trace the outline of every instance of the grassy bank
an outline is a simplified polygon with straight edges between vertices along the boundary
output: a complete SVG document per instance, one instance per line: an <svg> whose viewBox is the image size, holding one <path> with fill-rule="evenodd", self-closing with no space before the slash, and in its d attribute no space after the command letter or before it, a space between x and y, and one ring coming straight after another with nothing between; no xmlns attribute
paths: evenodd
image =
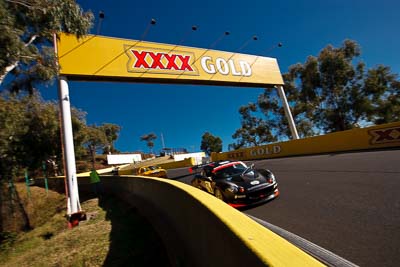
<svg viewBox="0 0 400 267"><path fill-rule="evenodd" d="M67 229L67 222L65 216L65 197L54 192L46 193L44 189L37 187L30 187L30 194L26 193L26 189L23 185L15 185L19 203L14 202L6 204L15 206L26 215L14 216L18 220L28 220L22 224L22 231L3 231L3 238L0 248L0 266L169 266L168 259L161 241L149 222L144 218L133 208L129 207L112 197L94 198L88 198L82 201L82 208L87 214L87 220L80 223L78 227ZM2 207L2 217L6 207Z"/></svg>

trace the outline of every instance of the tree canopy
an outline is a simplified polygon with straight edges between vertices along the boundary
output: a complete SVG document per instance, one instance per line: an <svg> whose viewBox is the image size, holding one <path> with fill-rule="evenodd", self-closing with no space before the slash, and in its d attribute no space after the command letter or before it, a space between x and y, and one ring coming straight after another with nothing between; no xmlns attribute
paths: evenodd
<svg viewBox="0 0 400 267"><path fill-rule="evenodd" d="M53 42L58 32L72 33L80 37L87 34L92 25L93 17L92 12L84 12L74 0L0 0L0 32L0 85L3 90L0 96L1 105L0 109L0 141L1 145L0 152L0 176L11 178L23 168L34 170L40 167L43 161L49 158L56 159L60 164L61 158L61 149L58 106L55 102L44 102L35 88L38 84L45 84L53 80L58 70L55 58ZM84 112L72 108L72 120L76 158L87 156L87 149L84 145L91 137L94 128L86 125Z"/></svg>
<svg viewBox="0 0 400 267"><path fill-rule="evenodd" d="M148 133L150 134L145 134L140 137L141 142L142 141L145 141L147 146L149 147L151 153L153 152L152 150L154 146L154 140L158 139L157 138L157 135L154 133Z"/></svg>
<svg viewBox="0 0 400 267"><path fill-rule="evenodd" d="M211 152L221 152L222 150L222 139L219 137L215 136L208 132L205 132L202 136L201 144L200 149L206 153L207 155L211 155Z"/></svg>
<svg viewBox="0 0 400 267"><path fill-rule="evenodd" d="M106 123L102 125L101 124L100 129L103 133L104 132L106 138L107 146L104 148L103 153L105 154L118 152L114 145L114 142L118 139L121 128L119 125L108 123Z"/></svg>
<svg viewBox="0 0 400 267"><path fill-rule="evenodd" d="M235 139L237 139L237 142L229 145L229 149L238 149L242 147L256 146L270 142L276 141L276 138L272 134L269 127L269 123L265 120L261 118L252 115L251 113L259 112L256 103L250 103L246 105L239 108L239 112L241 116L241 128L237 129L235 133L231 136Z"/></svg>
<svg viewBox="0 0 400 267"><path fill-rule="evenodd" d="M1 33L0 38L0 86L10 73L13 77L7 87L14 91L25 90L32 92L35 85L52 80L57 73L57 67L54 56L53 39L53 34L63 32L75 34L79 37L84 35L88 32L92 25L93 16L91 12L83 12L79 5L73 0L0 0L0 19L1 17L0 29Z"/></svg>
<svg viewBox="0 0 400 267"><path fill-rule="evenodd" d="M44 101L35 90L32 95L17 95L3 92L0 96L0 178L11 178L18 174L25 168L31 171L33 171L41 168L43 162L50 158L55 159L60 166L61 162L61 146L60 127L58 118L59 110L59 106L56 102L50 101ZM85 119L86 114L82 111L72 108L72 121L74 140L75 154L77 159L88 159L92 148L96 150L102 149L104 154L107 149L109 142L117 139L120 126L109 123L105 123L99 126L94 125L88 126ZM109 129L113 131L111 136Z"/></svg>
<svg viewBox="0 0 400 267"><path fill-rule="evenodd" d="M345 40L341 46L337 48L329 45L322 49L318 56L309 56L304 64L298 63L289 67L289 71L283 75L285 92L300 136L305 137L320 134L351 129L362 125L387 123L400 120L400 82L397 74L391 73L390 67L380 65L367 70L364 62L360 60L361 48L357 42L350 40ZM252 145L257 145L291 137L286 117L279 96L274 88L268 88L258 97L257 105L251 103L240 108L239 112L242 117L242 126L231 136L239 141L229 146L235 149ZM256 117L257 108L264 114L263 118ZM264 131L256 131L260 126Z"/></svg>

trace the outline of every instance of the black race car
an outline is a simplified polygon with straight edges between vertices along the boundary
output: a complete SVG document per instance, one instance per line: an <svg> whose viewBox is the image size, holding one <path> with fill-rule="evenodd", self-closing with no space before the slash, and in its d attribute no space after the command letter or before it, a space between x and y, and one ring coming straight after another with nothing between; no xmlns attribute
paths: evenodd
<svg viewBox="0 0 400 267"><path fill-rule="evenodd" d="M275 198L279 195L278 185L272 172L265 169L254 169L254 165L248 166L240 161L220 161L192 167L188 170L191 172L196 171L194 178L191 182L193 186L203 190L226 202L230 205L236 208L259 204Z"/></svg>

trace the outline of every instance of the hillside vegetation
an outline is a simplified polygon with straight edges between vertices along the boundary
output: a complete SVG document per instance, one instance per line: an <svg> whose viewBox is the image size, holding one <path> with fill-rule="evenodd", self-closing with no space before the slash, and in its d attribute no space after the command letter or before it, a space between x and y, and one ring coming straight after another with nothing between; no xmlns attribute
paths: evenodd
<svg viewBox="0 0 400 267"><path fill-rule="evenodd" d="M28 189L24 183L15 184L15 190L6 185L2 185L1 196L1 223L0 266L169 266L168 259L161 241L149 222L138 213L135 208L129 207L112 197L97 198L84 196L81 200L83 209L87 214L87 220L80 223L78 227L68 229L65 214L65 196L51 191L46 193L45 189L33 186Z"/></svg>

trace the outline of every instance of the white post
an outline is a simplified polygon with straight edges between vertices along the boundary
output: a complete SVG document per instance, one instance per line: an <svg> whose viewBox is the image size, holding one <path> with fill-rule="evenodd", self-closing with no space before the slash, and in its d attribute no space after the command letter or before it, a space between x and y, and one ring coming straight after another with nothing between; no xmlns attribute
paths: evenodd
<svg viewBox="0 0 400 267"><path fill-rule="evenodd" d="M282 87L281 85L276 87L278 91L278 93L281 99L283 108L284 108L285 114L287 118L292 135L292 138L295 139L299 139L298 133L296 128L295 123L292 116L288 102L284 92L283 85Z"/></svg>
<svg viewBox="0 0 400 267"><path fill-rule="evenodd" d="M68 215L73 214L81 211L80 208L78 188L76 169L72 127L71 114L69 94L69 90L67 81L66 77L61 76L59 79L59 98L61 114L61 124L63 136L64 155L66 175L68 188L68 208L69 206Z"/></svg>

